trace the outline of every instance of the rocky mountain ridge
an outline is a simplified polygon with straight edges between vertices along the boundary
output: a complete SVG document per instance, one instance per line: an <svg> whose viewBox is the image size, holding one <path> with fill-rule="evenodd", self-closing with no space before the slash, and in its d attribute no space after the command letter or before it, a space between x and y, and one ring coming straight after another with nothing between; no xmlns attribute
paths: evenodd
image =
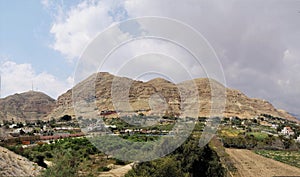
<svg viewBox="0 0 300 177"><path fill-rule="evenodd" d="M73 104L73 100L91 100L96 101L96 108L92 108L99 116L114 117L126 114L136 114L155 115L180 116L184 117L184 112L198 113L191 116L196 117L204 117L215 116L213 109L224 108L222 116L227 117L253 118L262 114L266 114L291 120L296 120L296 118L283 110L277 109L270 103L264 100L252 98L248 97L240 91L224 87L223 85L212 79L202 78L195 79L176 84L161 78L158 78L145 82L133 80L129 78L115 76L108 73L101 72L91 76L76 85L76 86L60 96L55 100L43 93L31 91L19 94L15 94L2 99L0 99L0 120L14 120L15 122L29 120L36 120L41 119L48 120L52 118L59 118L65 115L75 116ZM216 98L213 99L213 93Z"/></svg>
<svg viewBox="0 0 300 177"><path fill-rule="evenodd" d="M93 75L76 85L73 89L77 91L73 95L71 89L57 98L55 109L48 115L48 118L54 118L62 116L66 114L74 116L73 99L88 99L93 96L96 102L98 114L101 115L101 113L106 111L111 113L106 117L115 117L119 115L115 112L116 110L118 113L127 112L121 109L127 109L120 103L127 102L131 106L130 111L138 114L142 113L146 115L170 115L177 116L181 115L184 109L195 109L198 113L198 117L205 117L214 116L211 111L212 105L212 92L211 88L214 87L214 92L215 96L224 91L226 95L222 103L225 107L223 114L224 117L231 117L236 116L242 118L252 118L262 114L266 114L291 120L296 120L296 118L285 111L276 109L272 104L264 100L248 97L240 91L224 87L223 85L212 79L200 78L177 84L168 81L161 78L158 78L145 82L133 80L128 78L115 76L105 72L101 72ZM185 100L184 95L190 95L188 94L197 96L197 107L189 108L185 108L182 104ZM196 89L184 90L181 89L182 86L189 86L193 87L193 84L196 85ZM117 103L114 97L118 97ZM128 91L125 95L124 89ZM111 93L115 94L113 97Z"/></svg>

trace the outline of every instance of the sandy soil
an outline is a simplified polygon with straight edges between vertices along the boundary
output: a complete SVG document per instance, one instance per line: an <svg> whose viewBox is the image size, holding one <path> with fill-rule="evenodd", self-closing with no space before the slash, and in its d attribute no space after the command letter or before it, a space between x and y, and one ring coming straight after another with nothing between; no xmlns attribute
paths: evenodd
<svg viewBox="0 0 300 177"><path fill-rule="evenodd" d="M113 169L107 172L104 172L99 175L99 177L121 177L125 176L126 173L130 170L131 170L134 163L130 163L130 164L123 166L122 166L118 168Z"/></svg>
<svg viewBox="0 0 300 177"><path fill-rule="evenodd" d="M236 176L249 177L258 177L263 176L261 177L283 176L300 176L300 169L268 158L258 155L253 152L249 150L239 149L226 149L226 153L228 153L233 160L235 166L238 170L238 175Z"/></svg>
<svg viewBox="0 0 300 177"><path fill-rule="evenodd" d="M40 167L36 164L21 156L16 154L13 152L8 150L8 149L1 147L0 148L0 176L37 176L42 169L41 167Z"/></svg>

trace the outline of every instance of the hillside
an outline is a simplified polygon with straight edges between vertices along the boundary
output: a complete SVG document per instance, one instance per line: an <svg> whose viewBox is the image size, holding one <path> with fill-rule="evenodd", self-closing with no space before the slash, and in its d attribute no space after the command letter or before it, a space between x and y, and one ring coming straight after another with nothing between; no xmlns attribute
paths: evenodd
<svg viewBox="0 0 300 177"><path fill-rule="evenodd" d="M0 120L7 120L11 121L12 120L16 121L35 120L41 119L43 118L54 108L55 104L55 100L50 97L42 92L29 91L19 94L15 94L2 99L0 99Z"/></svg>
<svg viewBox="0 0 300 177"><path fill-rule="evenodd" d="M237 90L226 88L215 80L205 78L201 78L183 82L178 84L177 85L161 78L154 79L147 82L137 81L127 78L114 76L106 72L103 72L93 75L78 84L73 88L75 91L73 96L75 100L90 100L95 93L98 115L99 114L104 111L115 111L115 105L119 113L123 113L122 110L128 114L128 110L134 113L142 113L148 115L152 114L161 115L180 115L184 109L192 109L199 110L198 116L201 117L209 116L211 109L211 86L213 86L217 93L223 90L226 92L226 104L223 116L227 117L236 116L243 118L250 118L264 114L268 114L276 117L280 117L292 120L296 120L296 118L284 111L276 109L273 105L265 100L250 98L241 92ZM72 90L70 90L58 97L55 108L48 116L48 118L52 117L55 118L60 117L66 114L74 115L72 96ZM186 102L184 95L189 95L187 94L199 96L198 107L188 108L181 105L181 102ZM196 89L182 90L181 87L191 85L195 83L198 89L198 93L195 92ZM112 100L111 92L115 93L114 97L119 99L117 102ZM129 110L128 105L123 104L128 100L131 108ZM128 87L129 93L124 94L124 90ZM117 114L110 114L111 117L117 116ZM95 87L95 92L93 90Z"/></svg>
<svg viewBox="0 0 300 177"><path fill-rule="evenodd" d="M21 156L16 154L13 152L7 149L0 146L0 176L38 176L42 168L36 164Z"/></svg>

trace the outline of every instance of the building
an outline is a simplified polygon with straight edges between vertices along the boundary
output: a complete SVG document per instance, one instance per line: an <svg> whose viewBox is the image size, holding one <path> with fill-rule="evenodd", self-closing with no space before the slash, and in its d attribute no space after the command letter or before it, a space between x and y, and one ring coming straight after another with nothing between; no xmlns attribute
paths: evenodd
<svg viewBox="0 0 300 177"><path fill-rule="evenodd" d="M294 131L290 128L292 127L285 127L281 130L281 134L285 135L292 136L294 135Z"/></svg>
<svg viewBox="0 0 300 177"><path fill-rule="evenodd" d="M278 128L278 125L276 124L272 124L271 128L276 129Z"/></svg>
<svg viewBox="0 0 300 177"><path fill-rule="evenodd" d="M12 129L18 125L16 124L13 124L9 125L9 128Z"/></svg>

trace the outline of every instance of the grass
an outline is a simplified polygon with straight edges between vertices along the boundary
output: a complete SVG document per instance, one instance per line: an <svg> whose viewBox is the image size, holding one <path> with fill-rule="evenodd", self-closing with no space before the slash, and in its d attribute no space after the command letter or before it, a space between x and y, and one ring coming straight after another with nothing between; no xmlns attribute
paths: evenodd
<svg viewBox="0 0 300 177"><path fill-rule="evenodd" d="M268 137L268 134L259 132L250 132L246 134L251 135L252 135L258 140L262 140Z"/></svg>
<svg viewBox="0 0 300 177"><path fill-rule="evenodd" d="M300 168L300 152L298 151L282 151L264 150L257 150L254 152L265 157L273 159L290 165L293 166Z"/></svg>
<svg viewBox="0 0 300 177"><path fill-rule="evenodd" d="M242 130L227 128L229 129L222 129L220 132L221 136L230 137L237 137L239 134L244 132L244 130Z"/></svg>

